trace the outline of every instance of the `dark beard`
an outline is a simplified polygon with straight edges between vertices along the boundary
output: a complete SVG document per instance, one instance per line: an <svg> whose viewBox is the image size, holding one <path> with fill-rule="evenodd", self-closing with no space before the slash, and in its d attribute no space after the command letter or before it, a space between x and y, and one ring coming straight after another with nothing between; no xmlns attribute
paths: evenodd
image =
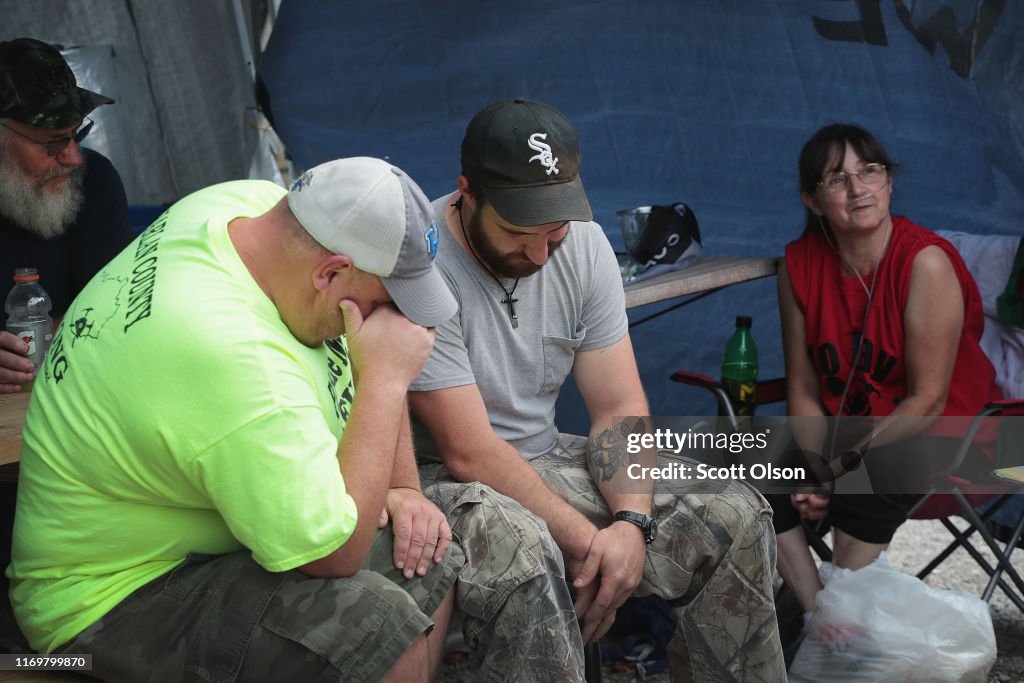
<svg viewBox="0 0 1024 683"><path fill-rule="evenodd" d="M465 226L467 240L473 252L477 258L494 276L504 278L519 278L528 277L539 271L544 266L533 263L524 253L504 253L499 250L485 233L479 211L474 211ZM560 241L549 246L549 260L565 241L564 236Z"/></svg>

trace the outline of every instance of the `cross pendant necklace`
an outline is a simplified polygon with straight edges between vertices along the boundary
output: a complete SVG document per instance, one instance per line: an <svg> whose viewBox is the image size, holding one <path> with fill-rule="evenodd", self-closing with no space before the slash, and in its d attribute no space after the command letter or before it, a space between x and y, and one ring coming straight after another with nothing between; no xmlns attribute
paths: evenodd
<svg viewBox="0 0 1024 683"><path fill-rule="evenodd" d="M468 236L462 216L462 196L458 200L449 206L455 208L458 215L461 229L467 245L476 260L498 285L505 294L505 298L499 301L500 304L507 305L511 325L513 329L518 328L518 316L515 307L515 305L519 300L513 296L521 278L517 277L511 289L507 289L493 272L484 263L480 258Z"/></svg>
<svg viewBox="0 0 1024 683"><path fill-rule="evenodd" d="M510 320L513 328L518 328L518 318L514 304L519 300L512 296L515 288L513 286L513 290L510 292L506 290L506 298L499 303L503 304L507 304L508 307Z"/></svg>

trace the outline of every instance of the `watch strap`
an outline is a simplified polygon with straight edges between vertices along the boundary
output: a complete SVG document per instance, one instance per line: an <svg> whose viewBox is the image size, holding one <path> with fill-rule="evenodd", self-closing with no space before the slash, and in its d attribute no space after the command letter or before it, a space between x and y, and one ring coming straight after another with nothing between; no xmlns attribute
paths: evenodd
<svg viewBox="0 0 1024 683"><path fill-rule="evenodd" d="M654 518L644 514L633 511L625 510L614 513L614 519L617 521L624 521L638 526L643 531L645 543L649 544L654 540L656 533L656 527Z"/></svg>

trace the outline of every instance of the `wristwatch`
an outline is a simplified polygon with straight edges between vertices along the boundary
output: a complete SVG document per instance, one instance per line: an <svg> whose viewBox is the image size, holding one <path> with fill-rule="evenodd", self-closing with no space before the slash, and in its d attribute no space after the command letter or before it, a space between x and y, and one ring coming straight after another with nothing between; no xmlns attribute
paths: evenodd
<svg viewBox="0 0 1024 683"><path fill-rule="evenodd" d="M655 518L651 516L632 511L625 510L615 513L614 518L617 521L623 521L639 526L644 535L645 544L651 544L657 536L657 522Z"/></svg>

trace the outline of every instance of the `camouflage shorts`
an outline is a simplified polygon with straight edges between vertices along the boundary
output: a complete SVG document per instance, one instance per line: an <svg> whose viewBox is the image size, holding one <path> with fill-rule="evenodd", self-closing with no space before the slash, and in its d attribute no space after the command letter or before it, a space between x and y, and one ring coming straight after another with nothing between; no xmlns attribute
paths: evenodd
<svg viewBox="0 0 1024 683"><path fill-rule="evenodd" d="M457 581L456 604L463 617L463 632L473 654L468 667L474 681L520 683L581 682L584 670L582 642L570 591L566 583L562 555L542 520L515 501L478 482L466 484L455 482L440 463L420 467L424 493L444 511L455 535L463 547L467 559Z"/></svg>
<svg viewBox="0 0 1024 683"><path fill-rule="evenodd" d="M786 680L771 589L776 550L769 505L753 488L741 481L699 482L687 487L656 486L653 504L659 525L658 538L649 546L644 574L636 595L658 594L672 605L676 631L669 650L673 681L772 683ZM477 681L579 681L583 674L582 644L560 553L543 521L514 501L480 484L457 484L439 463L419 466L425 494L440 505L465 550L468 560L459 577L456 604L465 615L464 631L477 659L471 664ZM602 529L612 522L610 511L586 467L586 438L561 433L554 448L531 462L549 488Z"/></svg>
<svg viewBox="0 0 1024 683"><path fill-rule="evenodd" d="M272 574L258 565L247 551L221 556L191 555L173 571L140 588L58 651L93 654L93 677L122 681L374 681L382 678L415 639L434 628L430 617L454 582L465 559L460 547L454 543L443 561L422 577L406 580L392 563L392 530L390 526L379 531L362 570L349 578L315 579L297 570Z"/></svg>
<svg viewBox="0 0 1024 683"><path fill-rule="evenodd" d="M670 603L677 629L668 649L673 681L773 683L786 680L774 606L773 581L776 552L770 505L750 484L736 480L719 481L701 480L686 484L661 480L654 485L653 510L658 522L658 536L649 547L643 577L635 595L658 595ZM587 438L561 433L554 448L531 462L548 486L601 529L611 523L611 514L586 465Z"/></svg>

